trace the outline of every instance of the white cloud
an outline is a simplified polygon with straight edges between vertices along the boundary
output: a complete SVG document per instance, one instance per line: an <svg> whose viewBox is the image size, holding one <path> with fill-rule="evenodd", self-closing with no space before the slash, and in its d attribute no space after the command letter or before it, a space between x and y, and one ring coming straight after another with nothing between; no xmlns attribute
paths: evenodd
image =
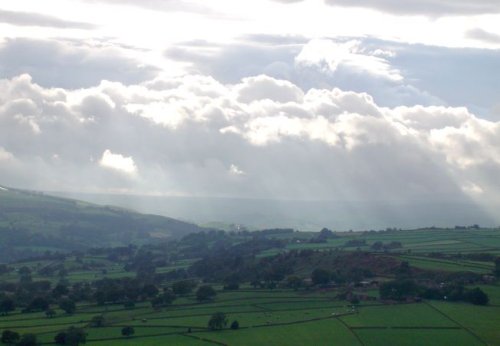
<svg viewBox="0 0 500 346"><path fill-rule="evenodd" d="M367 52L362 49L360 41L354 40L343 43L339 43L331 40L320 39L316 39L311 41L303 47L299 55L295 58L296 64L306 66L317 66L326 72L335 73L340 66L343 66L359 73L368 73L374 76L394 81L400 81L404 78L397 69L391 67L389 63L384 57L387 53L381 55L381 51Z"/></svg>
<svg viewBox="0 0 500 346"><path fill-rule="evenodd" d="M232 163L229 169L229 173L232 175L236 176L240 176L245 175L245 172L239 168L239 167Z"/></svg>
<svg viewBox="0 0 500 346"><path fill-rule="evenodd" d="M122 172L128 174L133 175L137 173L137 168L132 157L126 157L120 154L114 154L109 150L105 150L99 162L102 167L108 168Z"/></svg>
<svg viewBox="0 0 500 346"><path fill-rule="evenodd" d="M241 84L239 84L235 90L237 94L237 100L244 103L249 103L253 101L266 100L266 99L283 103L290 102L299 102L302 100L303 94L302 90L289 81L275 79L261 74L260 76L244 78Z"/></svg>

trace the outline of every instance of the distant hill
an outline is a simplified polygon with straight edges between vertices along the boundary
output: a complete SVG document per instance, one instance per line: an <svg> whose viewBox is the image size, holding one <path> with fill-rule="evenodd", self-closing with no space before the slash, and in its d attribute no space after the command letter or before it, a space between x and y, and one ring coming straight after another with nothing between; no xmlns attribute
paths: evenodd
<svg viewBox="0 0 500 346"><path fill-rule="evenodd" d="M93 247L114 246L133 244L142 244L165 238L175 238L190 233L205 230L197 225L162 216L142 214L122 208L98 205L71 199L51 196L43 193L9 188L0 186L0 262L34 255L38 252L50 251L75 250Z"/></svg>

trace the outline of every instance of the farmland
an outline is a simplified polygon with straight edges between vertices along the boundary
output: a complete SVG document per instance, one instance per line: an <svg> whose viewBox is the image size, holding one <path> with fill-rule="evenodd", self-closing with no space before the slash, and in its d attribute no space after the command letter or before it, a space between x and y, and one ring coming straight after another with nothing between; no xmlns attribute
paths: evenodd
<svg viewBox="0 0 500 346"><path fill-rule="evenodd" d="M8 329L23 333L36 333L40 342L52 342L56 333L71 325L85 328L88 333L87 344L94 345L144 345L167 342L179 345L206 345L213 344L242 345L255 345L266 344L281 345L300 344L312 342L319 345L330 345L336 342L343 345L382 345L388 340L393 340L399 345L441 345L449 343L460 345L498 345L500 338L497 327L500 314L500 306L482 307L450 303L422 303L389 305L362 303L353 309L348 302L336 300L334 292L298 292L291 290L262 290L242 289L239 293L219 291L216 299L209 303L197 303L193 297L189 296L165 309L154 310L147 304L138 305L132 309L124 309L121 305L97 306L79 306L77 313L68 317L60 310L55 318L47 318L43 313L21 314L16 312L1 318L0 330ZM240 326L239 330L207 331L205 326L213 311L225 312L230 321L237 320ZM88 327L94 315L102 315L107 322L102 328ZM125 338L119 333L124 326L131 326L136 330L133 337ZM499 293L500 287L495 288Z"/></svg>
<svg viewBox="0 0 500 346"><path fill-rule="evenodd" d="M71 327L82 328L86 334L86 345L154 345L161 344L184 345L296 345L304 344L331 345L386 345L388 340L397 345L500 345L500 334L497 327L500 322L500 286L494 282L474 284L489 295L489 305L479 306L460 301L450 302L423 299L403 302L387 302L382 299L376 286L355 285L348 289L350 296L345 296L346 285L286 287L282 280L271 287L251 285L243 280L237 289L228 289L218 280L203 282L215 288L216 294L211 300L199 301L194 292L179 295L172 304L154 307L149 300L143 298L128 306L122 302L78 302L75 311L69 314L60 309L55 302L51 304L55 316L48 316L44 311L26 312L21 307L0 318L0 331L10 330L20 334L35 334L39 343L52 344L57 334ZM406 262L417 273L471 273L477 277L490 274L494 269L494 263L477 255L487 253L494 257L498 250L497 246L500 235L498 230L429 230L340 233L322 243L309 242L310 233L290 232L265 233L265 240L285 239L284 246L269 248L259 252L256 258L265 261L283 257L290 252L313 251L308 260L295 262L294 273L304 278L308 277L315 266L335 266L336 261L346 256L356 260L366 257L378 266L373 268L382 281L391 279L382 274L394 263ZM31 268L33 282L48 281L53 287L64 281L67 285L88 284L105 280L133 280L139 273L135 270L130 270L106 252L90 253L46 259L42 258L9 264L14 269L1 276L2 283L16 283L23 268ZM198 259L194 257L174 260L155 268L156 275L168 275L196 268ZM225 313L227 324L222 330L209 330L206 325L215 312ZM377 242L384 244L399 242L397 248L374 252L373 244ZM43 268L64 268L64 275L43 275ZM190 236L188 243L176 243L176 249L189 249L188 245L196 242L196 236ZM158 289L169 290L175 278L165 280L158 284ZM245 240L246 235L234 235L231 241L236 245ZM123 327L133 327L134 333L130 336L122 336ZM104 322L97 327L93 322L97 316ZM228 328L233 321L238 321L238 329ZM352 296L363 298L353 303ZM150 251L160 254L153 246Z"/></svg>

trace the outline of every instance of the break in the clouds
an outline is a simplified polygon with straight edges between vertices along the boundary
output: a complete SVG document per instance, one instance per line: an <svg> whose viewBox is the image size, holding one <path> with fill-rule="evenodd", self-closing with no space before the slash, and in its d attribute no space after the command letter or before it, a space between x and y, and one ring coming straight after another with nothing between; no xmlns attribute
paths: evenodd
<svg viewBox="0 0 500 346"><path fill-rule="evenodd" d="M500 163L500 123L481 119L462 108L416 106L388 108L378 106L370 95L336 89L313 89L306 91L289 82L262 75L243 79L237 84L222 84L211 77L195 76L156 79L130 86L114 82L103 82L95 87L76 90L52 89L39 86L27 75L0 81L0 128L3 166L0 177L4 185L49 189L91 191L123 191L204 196L232 196L264 198L350 200L376 201L381 200L473 200L485 207L498 206Z"/></svg>

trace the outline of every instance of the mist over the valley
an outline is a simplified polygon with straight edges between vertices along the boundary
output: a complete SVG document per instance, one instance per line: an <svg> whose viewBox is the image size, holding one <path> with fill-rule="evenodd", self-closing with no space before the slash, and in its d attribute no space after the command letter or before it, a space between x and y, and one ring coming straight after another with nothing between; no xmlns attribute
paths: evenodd
<svg viewBox="0 0 500 346"><path fill-rule="evenodd" d="M324 227L339 231L358 230L377 230L389 228L413 229L433 226L438 227L468 226L478 224L485 227L493 227L498 226L491 217L472 202L461 201L334 201L253 199L231 198L143 196L134 195L65 193L55 193L57 195L74 198L105 205L115 205L145 213L156 214L181 219L199 224L217 227L230 226L240 226L252 229L275 228L288 227L303 231L318 231Z"/></svg>

